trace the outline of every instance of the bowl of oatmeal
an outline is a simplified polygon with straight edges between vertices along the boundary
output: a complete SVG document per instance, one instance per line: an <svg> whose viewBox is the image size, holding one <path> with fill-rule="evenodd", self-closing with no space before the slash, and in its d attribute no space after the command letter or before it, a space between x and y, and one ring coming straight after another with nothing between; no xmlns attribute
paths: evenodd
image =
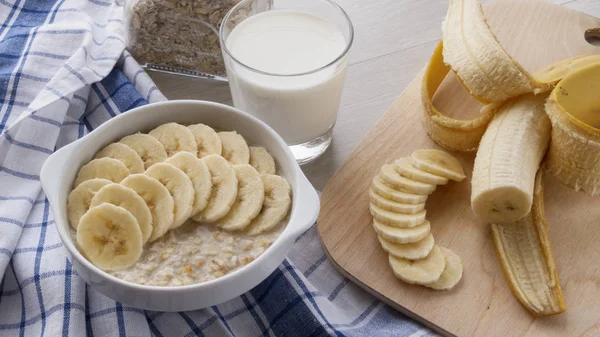
<svg viewBox="0 0 600 337"><path fill-rule="evenodd" d="M83 138L58 150L48 158L41 171L41 181L55 217L55 224L67 254L80 276L95 289L122 303L144 309L160 311L183 311L204 308L229 300L251 289L273 272L285 257L297 237L315 222L319 211L318 195L305 177L286 144L276 132L264 123L252 116L229 106L205 101L181 100L150 104L135 109L111 119ZM251 159L261 155L261 151L251 152L249 164L237 162L238 144L227 149L223 138L223 154L198 154L199 161L206 161L213 175L211 188L205 193L206 205L199 202L201 185L187 168L182 154L174 152L172 146L183 147L179 132L174 132L177 141L170 143L153 133L162 126L175 124L186 127L201 124L218 131L240 135L254 151L259 148L273 158L274 167L267 168ZM228 164L210 165L209 161L230 163L237 180L237 197L225 202L230 209L209 211L212 197L226 198L224 179L214 177L215 168ZM122 139L148 132L162 142L166 150L166 157L151 163L151 157ZM155 189L171 198L170 204L148 196L145 176L153 177L165 186ZM287 193L290 206L277 216L277 224L266 226L258 219L271 216L276 212L271 207L279 206ZM143 162L136 163L117 151L123 145L112 145L120 140L138 152ZM186 182L191 180L196 202L184 202ZM168 176L176 164L193 179ZM286 193L274 192L274 181L289 186ZM235 217L245 211L253 214L240 223ZM136 205L145 201L148 206L144 214ZM184 212L184 204L195 209L196 215ZM166 206L170 206L171 218L164 217ZM257 172L262 182L255 187L250 182L257 181ZM140 145L145 148L152 142L143 139ZM111 230L98 231L100 224ZM165 229L163 218L169 223ZM95 249L100 244L105 248Z"/></svg>

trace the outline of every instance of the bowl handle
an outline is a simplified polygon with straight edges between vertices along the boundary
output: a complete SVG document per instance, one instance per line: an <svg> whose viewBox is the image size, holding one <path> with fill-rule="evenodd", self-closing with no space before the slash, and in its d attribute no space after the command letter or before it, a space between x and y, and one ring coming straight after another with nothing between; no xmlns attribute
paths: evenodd
<svg viewBox="0 0 600 337"><path fill-rule="evenodd" d="M299 195L297 199L300 201L298 212L293 222L299 224L290 231L290 236L295 239L312 226L316 222L320 209L320 199L315 189L302 172L300 168L298 168L300 181L299 186Z"/></svg>
<svg viewBox="0 0 600 337"><path fill-rule="evenodd" d="M59 185L62 180L60 176L64 174L63 170L67 160L71 155L71 153L75 150L77 141L59 149L47 158L42 167L40 174L40 181L44 191L51 205L56 204L58 197Z"/></svg>

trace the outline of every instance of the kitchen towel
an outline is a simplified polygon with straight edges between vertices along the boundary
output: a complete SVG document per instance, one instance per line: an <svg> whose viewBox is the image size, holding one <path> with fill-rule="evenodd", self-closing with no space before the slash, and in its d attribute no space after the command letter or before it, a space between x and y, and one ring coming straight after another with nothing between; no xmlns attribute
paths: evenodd
<svg viewBox="0 0 600 337"><path fill-rule="evenodd" d="M228 302L202 310L177 313L151 312L123 305L95 291L80 278L66 257L55 227L52 212L39 183L39 172L44 161L53 151L85 135L110 118L138 106L165 99L148 76L124 49L123 4L100 0L0 0L0 173L0 336L340 336L427 336L433 333L390 308L337 273L324 255L314 226L299 238L280 267L254 289Z"/></svg>

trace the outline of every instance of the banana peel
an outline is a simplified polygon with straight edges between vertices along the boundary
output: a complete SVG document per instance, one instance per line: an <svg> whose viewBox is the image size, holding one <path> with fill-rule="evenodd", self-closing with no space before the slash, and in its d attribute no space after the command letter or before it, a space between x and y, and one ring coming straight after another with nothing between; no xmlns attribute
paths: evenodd
<svg viewBox="0 0 600 337"><path fill-rule="evenodd" d="M532 315L537 316L553 315L562 313L566 309L552 250L548 236L543 197L543 174L541 169L536 176L533 206L529 215L515 223L507 224L492 224L491 228L497 256L502 268L505 277L513 294Z"/></svg>

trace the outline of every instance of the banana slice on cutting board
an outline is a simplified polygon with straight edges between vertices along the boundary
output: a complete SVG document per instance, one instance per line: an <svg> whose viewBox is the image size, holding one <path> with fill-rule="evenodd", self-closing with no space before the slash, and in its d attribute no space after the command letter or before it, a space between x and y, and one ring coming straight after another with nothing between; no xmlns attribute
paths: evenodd
<svg viewBox="0 0 600 337"><path fill-rule="evenodd" d="M100 268L107 271L115 271L124 269L132 265L138 261L141 256L143 248L142 237L142 233L134 216L124 208L105 203L92 208L81 218L76 235L78 245L83 254L95 265Z"/></svg>
<svg viewBox="0 0 600 337"><path fill-rule="evenodd" d="M275 175L262 175L261 177L263 182L265 195L262 207L259 214L252 220L247 229L247 234L254 235L274 229L279 223L284 220L288 213L292 203L291 196L291 189L287 181L282 177Z"/></svg>
<svg viewBox="0 0 600 337"><path fill-rule="evenodd" d="M206 125L200 123L200 124L189 125L188 128L194 136L197 144L197 154L198 158L202 158L208 155L213 154L221 155L222 151L222 144L220 138L214 129Z"/></svg>
<svg viewBox="0 0 600 337"><path fill-rule="evenodd" d="M406 204L397 202L383 197L372 190L369 191L370 195L370 202L382 209L394 212L408 214L413 214L423 210L425 206L425 203L415 204Z"/></svg>
<svg viewBox="0 0 600 337"><path fill-rule="evenodd" d="M376 233L381 237L390 242L404 244L416 242L421 240L430 234L430 222L426 220L421 224L413 227L408 228L396 227L389 226L382 223L376 219L373 219L373 227Z"/></svg>
<svg viewBox="0 0 600 337"><path fill-rule="evenodd" d="M272 156L268 152L265 148L261 147L253 147L249 147L250 155L250 165L254 167L260 174L272 174L272 175L276 174L276 169L275 162Z"/></svg>
<svg viewBox="0 0 600 337"><path fill-rule="evenodd" d="M138 154L132 149L126 145L121 143L112 143L107 146L97 153L94 158L97 159L105 157L109 157L121 161L128 169L131 174L142 173L144 172L144 164L142 160Z"/></svg>
<svg viewBox="0 0 600 337"><path fill-rule="evenodd" d="M372 216L383 224L394 227L414 227L422 224L425 220L426 211L424 210L411 214L407 214L399 213L394 212L385 210L371 203L370 207L370 211Z"/></svg>
<svg viewBox="0 0 600 337"><path fill-rule="evenodd" d="M144 174L159 181L163 185L167 188L174 201L174 220L171 229L179 227L191 216L194 202L195 192L192 182L188 176L181 170L171 164L163 163L158 163L147 169Z"/></svg>
<svg viewBox="0 0 600 337"><path fill-rule="evenodd" d="M126 145L135 151L140 157L144 163L144 168L147 169L154 164L165 161L167 158L167 154L163 145L155 138L146 134L138 133L124 137L118 142Z"/></svg>
<svg viewBox="0 0 600 337"><path fill-rule="evenodd" d="M105 179L96 178L85 181L77 186L77 187L69 193L67 204L67 212L70 225L73 229L77 230L80 218L88 211L92 199L98 190L107 185L113 183L109 180Z"/></svg>
<svg viewBox="0 0 600 337"><path fill-rule="evenodd" d="M427 195L414 194L406 192L400 191L390 186L383 181L380 174L376 175L372 182L371 188L373 191L387 199L397 202L407 204L419 204L424 203L427 199Z"/></svg>
<svg viewBox="0 0 600 337"><path fill-rule="evenodd" d="M140 228L142 235L142 243L145 244L151 236L152 230L152 215L149 208L143 198L140 197L134 190L119 184L112 183L101 188L95 195L91 201L90 207L95 207L105 203L112 204L123 208L132 214L135 218Z"/></svg>
<svg viewBox="0 0 600 337"><path fill-rule="evenodd" d="M428 256L432 250L435 244L433 236L430 232L429 234L419 241L408 243L402 244L391 242L380 236L377 237L383 249L390 254L396 257L412 260L422 259Z"/></svg>
<svg viewBox="0 0 600 337"><path fill-rule="evenodd" d="M450 179L424 171L417 168L412 164L412 159L409 157L404 157L399 159L394 162L394 167L397 172L401 175L409 179L420 182L433 185L446 185Z"/></svg>
<svg viewBox="0 0 600 337"><path fill-rule="evenodd" d="M511 223L526 216L531 210L535 177L541 161L545 154L550 140L551 124L549 119L544 111L544 102L547 95L522 95L504 105L493 119L481 140L473 168L471 202L474 213L481 219L489 223Z"/></svg>
<svg viewBox="0 0 600 337"><path fill-rule="evenodd" d="M250 222L259 214L263 204L265 194L264 185L260 175L255 168L247 164L233 166L238 182L238 191L236 200L231 209L226 215L215 223L216 226L229 231L241 230L247 227Z"/></svg>
<svg viewBox="0 0 600 337"><path fill-rule="evenodd" d="M421 194L427 195L432 193L436 189L435 185L424 183L409 179L399 174L396 170L393 164L386 164L382 166L380 174L383 181L387 184L401 191L404 191L408 193Z"/></svg>
<svg viewBox="0 0 600 337"><path fill-rule="evenodd" d="M85 181L96 178L105 179L118 183L130 174L129 170L121 161L107 157L95 159L81 167L74 184L75 187Z"/></svg>
<svg viewBox="0 0 600 337"><path fill-rule="evenodd" d="M248 164L250 159L250 151L248 146L244 138L235 131L229 131L225 132L219 132L218 135L221 141L222 145L222 156L233 165L244 164Z"/></svg>
<svg viewBox="0 0 600 337"><path fill-rule="evenodd" d="M411 155L412 162L415 167L424 171L452 180L459 182L465 179L465 174L462 166L456 158L444 151L432 149L416 150Z"/></svg>
<svg viewBox="0 0 600 337"><path fill-rule="evenodd" d="M422 259L415 260L411 260L397 257L391 254L389 256L389 263L396 277L408 283L413 284L426 285L434 282L438 280L442 274L445 267L445 258L439 247L436 244L428 256Z"/></svg>
<svg viewBox="0 0 600 337"><path fill-rule="evenodd" d="M170 157L179 152L184 151L193 153L195 156L197 153L197 146L195 137L191 130L184 126L177 123L172 122L161 125L149 132L149 135L155 138L163 145L168 157Z"/></svg>
<svg viewBox="0 0 600 337"><path fill-rule="evenodd" d="M227 160L220 156L215 154L211 154L201 159L206 165L211 175L212 189L210 197L206 206L201 212L192 217L193 221L212 223L224 217L230 210L236 199L238 191L238 184L236 174L232 166Z"/></svg>
<svg viewBox="0 0 600 337"><path fill-rule="evenodd" d="M193 185L194 191L194 202L192 208L192 216L203 210L206 206L211 193L212 188L211 175L206 164L190 152L179 152L165 161L165 163L173 165L183 171L190 179Z"/></svg>
<svg viewBox="0 0 600 337"><path fill-rule="evenodd" d="M166 187L162 185L159 181L144 174L136 174L128 176L120 184L135 191L144 200L150 211L152 218L152 232L148 241L152 242L164 235L171 227L174 221L174 201Z"/></svg>
<svg viewBox="0 0 600 337"><path fill-rule="evenodd" d="M450 250L444 247L439 247L439 248L443 255L445 260L445 266L443 271L439 279L433 283L425 284L425 286L436 290L449 290L458 284L462 277L463 271L463 265L460 257Z"/></svg>

